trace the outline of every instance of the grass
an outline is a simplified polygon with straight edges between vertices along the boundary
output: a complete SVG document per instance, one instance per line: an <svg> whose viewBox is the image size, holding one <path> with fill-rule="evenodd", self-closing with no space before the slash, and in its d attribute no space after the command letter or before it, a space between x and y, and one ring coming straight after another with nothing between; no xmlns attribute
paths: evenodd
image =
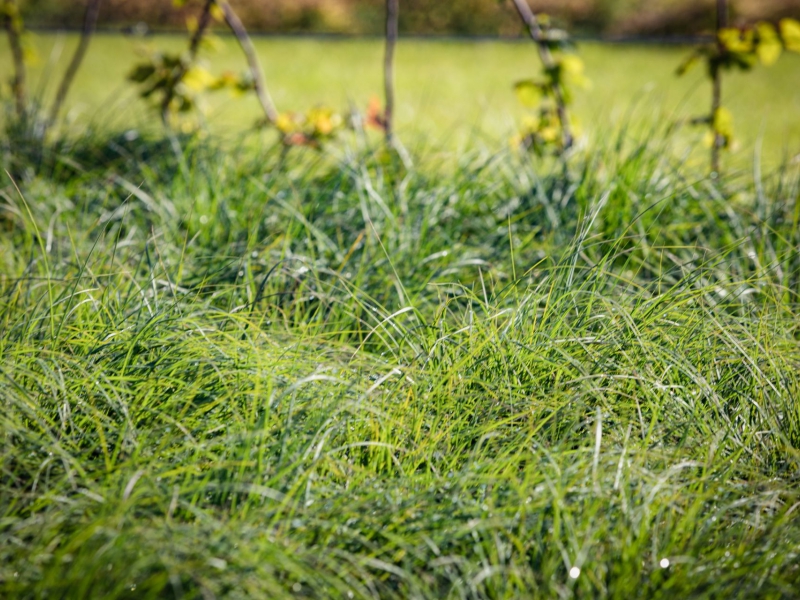
<svg viewBox="0 0 800 600"><path fill-rule="evenodd" d="M792 598L800 587L800 404L800 251L800 173L795 165L757 176L736 171L712 180L673 157L674 139L658 128L638 142L622 127L573 157L566 173L559 164L475 149L452 158L448 176L427 168L422 154L410 170L376 156L367 139L347 138L320 154L255 143L232 149L215 138L181 138L179 151L163 140L86 133L31 165L15 146L7 146L0 212L0 507L0 594L6 597L125 598L197 597L488 598L535 597Z"/></svg>
<svg viewBox="0 0 800 600"><path fill-rule="evenodd" d="M539 70L535 49L528 43L473 41L412 41L400 42L397 55L398 129L408 146L464 153L475 145L504 146L523 115L512 90L513 82L534 76ZM595 145L599 133L624 126L641 139L654 121L676 121L708 113L711 93L700 68L684 78L677 78L673 72L690 50L686 47L618 45L588 43L579 45L593 87L577 92L575 110L589 148ZM382 95L382 48L380 40L261 38L255 40L275 102L281 110L305 111L319 102L346 111L351 103L364 110L371 96ZM787 54L773 67L726 78L725 101L734 114L739 150L730 158L738 168L751 167L754 148L761 145L764 164L772 169L796 154L800 136L800 92L795 84L800 57ZM157 122L136 97L135 89L123 79L137 58L142 41L117 35L98 35L93 42L71 97L72 118L79 129L92 122L103 129L152 128ZM209 98L208 110L212 131L234 141L261 116L255 99L232 98L224 93ZM65 65L76 42L76 36L41 33L32 38L40 61L32 72L32 81L49 81ZM205 53L212 72L244 70L244 60L231 38L222 37L218 51ZM678 157L695 145L705 131L686 126L672 148ZM186 44L180 36L155 36L146 40L151 48L181 50ZM0 78L8 80L8 47L0 44ZM41 93L46 96L55 92L55 83L49 83ZM698 164L708 160L704 151L695 155Z"/></svg>
<svg viewBox="0 0 800 600"><path fill-rule="evenodd" d="M752 76L764 86L729 81L731 106L741 115L754 110L744 132L763 131L763 142L727 160L724 177L707 177L705 152L663 115L693 111L696 94L676 110L691 81L674 86L669 70L680 52L592 46L586 52L590 72L606 72L576 108L593 127L568 162L523 157L503 149L514 111L507 83L524 74L521 44L427 43L402 47L407 66L400 77L402 137L411 149L412 164L395 163L370 137L350 132L321 152L296 148L286 152L262 133L243 133L255 112L221 112L209 131L169 139L145 121L153 116L101 97L120 67L102 58L127 40L100 36L76 90L74 106L100 107L47 147L27 143L13 127L0 140L3 172L0 206L0 596L19 598L341 597L346 598L631 598L794 598L800 583L800 174L797 161L776 162L794 136L797 93L782 79L794 62ZM317 90L329 104L364 98L377 86L377 43L265 39L258 43L283 59L267 69L280 105L307 104ZM651 69L662 78L641 100L624 100L636 73ZM346 61L354 77L333 87L329 77ZM763 98L784 112L761 119ZM461 68L443 68L436 61L457 55Z"/></svg>

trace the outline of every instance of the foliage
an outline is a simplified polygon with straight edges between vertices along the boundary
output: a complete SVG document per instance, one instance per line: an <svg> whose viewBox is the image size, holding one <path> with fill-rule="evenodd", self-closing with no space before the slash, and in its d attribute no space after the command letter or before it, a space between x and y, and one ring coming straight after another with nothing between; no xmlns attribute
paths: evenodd
<svg viewBox="0 0 800 600"><path fill-rule="evenodd" d="M281 113L275 125L280 134L282 142L288 146L307 146L319 149L323 143L334 139L342 129L345 123L342 116L329 107L318 106L309 110L304 114L288 112Z"/></svg>
<svg viewBox="0 0 800 600"><path fill-rule="evenodd" d="M564 149L564 130L559 113L559 105L568 106L572 101L573 87L588 87L589 81L584 74L584 63L574 52L574 48L566 32L552 27L550 19L545 15L536 15L542 32L542 43L547 49L552 57L552 64L543 64L540 77L518 81L514 86L519 103L530 112L523 120L520 130L511 141L512 147L522 147L540 156L550 152L561 153ZM573 121L568 121L571 132L574 125Z"/></svg>
<svg viewBox="0 0 800 600"><path fill-rule="evenodd" d="M780 57L784 50L792 52L800 52L800 22L787 18L781 21L778 29L770 23L760 22L751 28L723 28L718 32L716 43L699 47L680 64L677 70L679 76L683 75L699 62L705 62L709 79L713 81L724 71L736 70L747 71L759 63L765 66L773 65ZM706 140L709 146L714 143L714 139L718 136L722 139L724 148L730 148L734 140L733 116L729 110L721 106L715 110L713 114L693 120L694 123L706 125L709 130Z"/></svg>
<svg viewBox="0 0 800 600"><path fill-rule="evenodd" d="M254 89L252 78L246 75L238 76L229 72L216 76L212 75L196 57L201 45L211 45L210 39L206 32L208 18L218 21L224 20L224 15L216 2L208 2L204 8L209 14L203 14L201 23L195 18L187 18L187 30L190 36L189 48L181 53L149 52L144 60L133 67L128 76L128 80L141 86L140 94L143 99L155 99L154 107L160 112L165 123L175 119L178 114L196 111L202 112L202 96L208 92L226 89L238 94ZM189 0L173 0L176 6L185 6Z"/></svg>

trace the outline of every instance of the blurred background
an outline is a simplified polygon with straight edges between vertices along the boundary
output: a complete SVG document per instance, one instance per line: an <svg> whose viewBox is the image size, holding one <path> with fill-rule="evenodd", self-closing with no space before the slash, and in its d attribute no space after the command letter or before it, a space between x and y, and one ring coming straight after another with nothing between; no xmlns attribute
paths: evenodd
<svg viewBox="0 0 800 600"><path fill-rule="evenodd" d="M449 154L479 147L506 147L526 113L513 92L514 82L536 76L541 68L535 46L529 42L509 0L400 0L400 41L396 58L396 130L409 149L424 147ZM629 137L651 136L654 127L678 124L677 153L696 154L700 162L706 160L702 129L688 125L692 119L709 113L710 85L702 67L679 79L675 70L692 50L693 38L713 33L715 0L530 0L532 8L549 14L575 37L590 85L575 92L574 113L584 144L608 137L623 127ZM365 111L370 102L382 101L384 0L230 0L254 38L266 82L279 111L305 111L321 105L342 112ZM187 24L198 17L199 4L193 1L179 8L170 0L104 0L100 11L99 26L66 104L66 122L79 131L91 125L97 129L162 131L157 113L127 76L135 64L155 52L182 53L187 48ZM733 160L750 169L755 153L767 163L778 164L800 153L800 55L786 53L773 67L726 75L724 103L734 115L736 132ZM77 44L86 3L82 0L19 0L27 28L31 87L43 104L55 95L55 75L63 71ZM255 97L221 92L202 98L203 127L236 143L263 116ZM215 76L246 71L246 63L236 43L223 25L214 25L215 42L202 48L199 63ZM742 25L800 15L800 0L730 0L731 23ZM7 42L0 43L0 91L7 96L12 66Z"/></svg>
<svg viewBox="0 0 800 600"><path fill-rule="evenodd" d="M577 34L612 36L653 36L698 34L709 30L713 23L713 0L533 0L529 3L535 11L542 11L557 17ZM384 0L231 0L246 26L255 31L278 33L297 33L380 34L383 29ZM400 27L402 33L426 35L449 35L514 36L520 33L519 21L505 3L494 0L401 0ZM176 8L171 0L108 0L101 11L100 25L107 28L126 27L142 22L155 29L182 27L190 8ZM83 14L83 3L75 0L22 0L23 11L30 25L42 27L80 26ZM760 19L773 20L800 13L800 0L736 0L731 8L733 23L746 24Z"/></svg>

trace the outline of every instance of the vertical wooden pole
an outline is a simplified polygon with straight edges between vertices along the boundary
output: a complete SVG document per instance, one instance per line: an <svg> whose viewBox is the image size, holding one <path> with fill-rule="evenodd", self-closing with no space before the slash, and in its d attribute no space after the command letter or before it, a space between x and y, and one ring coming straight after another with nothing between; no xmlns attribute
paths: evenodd
<svg viewBox="0 0 800 600"><path fill-rule="evenodd" d="M15 100L17 116L22 119L26 112L26 71L21 41L22 29L18 3L14 0L4 0L2 5L4 16L4 24L7 32L13 60L14 72L12 83L12 90Z"/></svg>
<svg viewBox="0 0 800 600"><path fill-rule="evenodd" d="M715 127L715 123L718 112L722 105L722 72L721 65L717 64L713 74L713 82L711 116L712 127ZM719 35L722 29L728 27L728 11L727 0L717 0L717 16L716 23L717 45L718 53L721 57L727 50L721 41ZM724 137L715 129L711 157L711 164L712 172L719 173L720 167L720 154L725 142Z"/></svg>
<svg viewBox="0 0 800 600"><path fill-rule="evenodd" d="M385 109L384 116L385 138L388 145L393 145L394 141L394 130L393 126L394 108L394 53L398 32L399 0L386 0L386 35L384 65L384 75Z"/></svg>

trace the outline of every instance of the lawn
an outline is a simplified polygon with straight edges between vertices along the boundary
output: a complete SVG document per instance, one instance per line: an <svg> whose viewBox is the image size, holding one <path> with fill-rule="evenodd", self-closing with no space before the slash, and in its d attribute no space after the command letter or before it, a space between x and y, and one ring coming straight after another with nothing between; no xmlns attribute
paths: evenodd
<svg viewBox="0 0 800 600"><path fill-rule="evenodd" d="M516 111L508 83L525 75L534 58L525 44L406 41L400 52L401 135L411 150L410 166L383 154L378 139L349 133L322 149L283 149L268 136L237 134L258 113L245 101L219 113L210 132L168 138L112 86L120 75L102 55L129 58L125 39L99 37L75 90L73 107L85 106L69 136L44 149L5 134L0 142L4 170L0 201L0 596L12 598L795 598L800 580L800 167L778 161L785 147L798 154L798 98L789 78L797 60L757 74L750 85L731 80L731 107L753 118L742 124L743 140L763 138L764 170L752 169L753 145L719 177L708 177L705 150L685 158L690 138L666 120L697 80L675 84L670 73L682 50L587 45L585 55L595 86L578 103L588 137L566 163L512 153L506 143ZM379 42L259 39L275 99L282 107L366 100L378 87ZM699 89L686 108L706 97Z"/></svg>
<svg viewBox="0 0 800 600"><path fill-rule="evenodd" d="M511 137L523 113L512 90L513 82L534 76L539 68L535 47L525 42L413 40L400 43L397 56L398 128L407 145L453 152L479 144L502 145ZM678 121L708 113L710 91L700 67L684 78L677 78L674 71L689 51L687 47L584 44L579 46L592 87L576 92L576 115L589 145L625 122L631 135L646 136L653 121ZM345 112L351 104L364 111L371 97L382 95L382 44L380 40L277 38L255 39L270 90L279 109L302 111L321 103ZM752 74L730 76L725 100L736 118L738 147L732 162L749 169L759 140L770 140L762 146L765 163L774 166L800 147L800 88L795 83L800 62L797 55L787 55L773 68L756 68ZM71 104L78 126L93 122L104 128L127 128L155 121L124 78L143 48L180 51L186 44L180 37L154 36L145 39L102 34L95 39L76 82ZM262 116L254 99L233 98L226 92L208 99L209 124L216 133L235 138ZM55 82L49 81L54 65L65 65L76 37L41 33L32 39L39 61L31 76L46 96L55 93ZM218 48L203 54L212 72L243 71L245 64L232 38L220 37ZM702 132L687 126L675 149L678 154L702 137ZM8 48L0 45L0 78L8 79Z"/></svg>

